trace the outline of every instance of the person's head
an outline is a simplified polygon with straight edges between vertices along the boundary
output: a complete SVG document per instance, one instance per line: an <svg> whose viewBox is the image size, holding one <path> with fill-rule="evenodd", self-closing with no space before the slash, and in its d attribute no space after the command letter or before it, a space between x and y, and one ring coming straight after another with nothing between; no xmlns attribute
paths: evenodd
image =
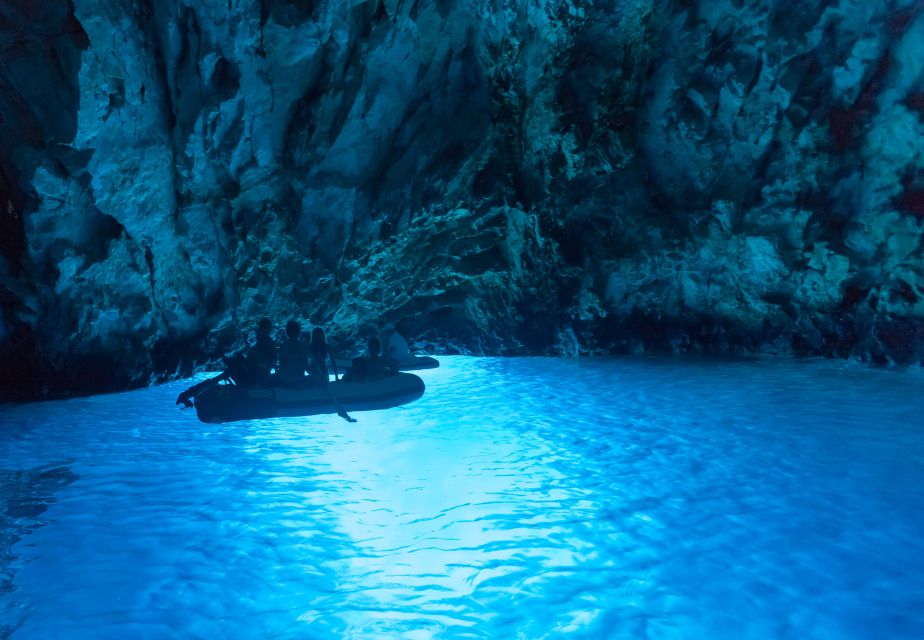
<svg viewBox="0 0 924 640"><path fill-rule="evenodd" d="M286 334L290 340L297 340L301 332L301 328L298 322L294 320L290 320L286 325Z"/></svg>
<svg viewBox="0 0 924 640"><path fill-rule="evenodd" d="M367 346L368 352L371 357L376 357L380 355L381 351L381 340L377 337L372 337L367 341Z"/></svg>
<svg viewBox="0 0 924 640"><path fill-rule="evenodd" d="M396 327L394 323L392 322L390 322L384 325L382 332L387 336L395 332L396 331Z"/></svg>
<svg viewBox="0 0 924 640"><path fill-rule="evenodd" d="M269 336L272 331L272 321L268 318L264 318L260 320L257 329L257 334L263 336Z"/></svg>

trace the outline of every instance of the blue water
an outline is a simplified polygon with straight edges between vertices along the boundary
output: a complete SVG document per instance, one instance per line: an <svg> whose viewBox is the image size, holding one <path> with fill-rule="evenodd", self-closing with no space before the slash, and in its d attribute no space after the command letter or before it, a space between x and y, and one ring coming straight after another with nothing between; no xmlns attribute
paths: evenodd
<svg viewBox="0 0 924 640"><path fill-rule="evenodd" d="M358 414L352 426L332 415L207 426L172 406L181 382L136 392L0 409L0 635L15 638L632 638L748 639L755 638L922 638L924 633L924 384L921 372L872 370L842 363L766 360L718 362L670 359L562 360L445 358L441 369L422 373L429 390L419 402L394 410Z"/></svg>

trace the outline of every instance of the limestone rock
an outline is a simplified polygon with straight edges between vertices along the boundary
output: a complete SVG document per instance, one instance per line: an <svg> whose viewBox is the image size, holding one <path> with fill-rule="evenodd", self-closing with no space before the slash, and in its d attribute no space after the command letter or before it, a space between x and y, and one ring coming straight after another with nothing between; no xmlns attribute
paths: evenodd
<svg viewBox="0 0 924 640"><path fill-rule="evenodd" d="M597 353L645 350L800 353L909 364L924 359L924 159L924 6L914 0L846 0L796 4L779 1L551 0L523 3L476 0L327 2L191 0L8 0L0 4L0 320L0 398L20 398L124 388L204 367L242 345L260 316L326 326L336 346L351 350L385 322L405 318L423 349L467 353Z"/></svg>

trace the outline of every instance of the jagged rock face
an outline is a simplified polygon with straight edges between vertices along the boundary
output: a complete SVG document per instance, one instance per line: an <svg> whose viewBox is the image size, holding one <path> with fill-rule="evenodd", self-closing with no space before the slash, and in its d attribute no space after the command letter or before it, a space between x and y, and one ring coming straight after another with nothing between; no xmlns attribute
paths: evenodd
<svg viewBox="0 0 924 640"><path fill-rule="evenodd" d="M353 345L378 322L406 317L419 342L435 349L474 353L593 352L636 350L797 352L907 363L924 359L924 159L924 6L916 0L843 0L813 4L757 0L463 1L123 0L0 1L0 205L0 354L3 397L121 388L190 369L238 346L260 316L326 326L336 345Z"/></svg>

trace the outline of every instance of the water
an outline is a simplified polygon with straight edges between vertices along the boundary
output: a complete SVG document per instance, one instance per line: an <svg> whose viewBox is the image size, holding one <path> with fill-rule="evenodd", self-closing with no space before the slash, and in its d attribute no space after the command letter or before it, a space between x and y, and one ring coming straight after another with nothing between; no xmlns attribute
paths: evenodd
<svg viewBox="0 0 924 640"><path fill-rule="evenodd" d="M924 379L919 372L881 371L828 362L625 359L602 361L445 358L441 369L421 373L429 388L423 399L402 409L359 414L353 426L331 416L206 426L172 405L182 383L129 393L0 409L0 634L16 638L692 638L924 638Z"/></svg>

